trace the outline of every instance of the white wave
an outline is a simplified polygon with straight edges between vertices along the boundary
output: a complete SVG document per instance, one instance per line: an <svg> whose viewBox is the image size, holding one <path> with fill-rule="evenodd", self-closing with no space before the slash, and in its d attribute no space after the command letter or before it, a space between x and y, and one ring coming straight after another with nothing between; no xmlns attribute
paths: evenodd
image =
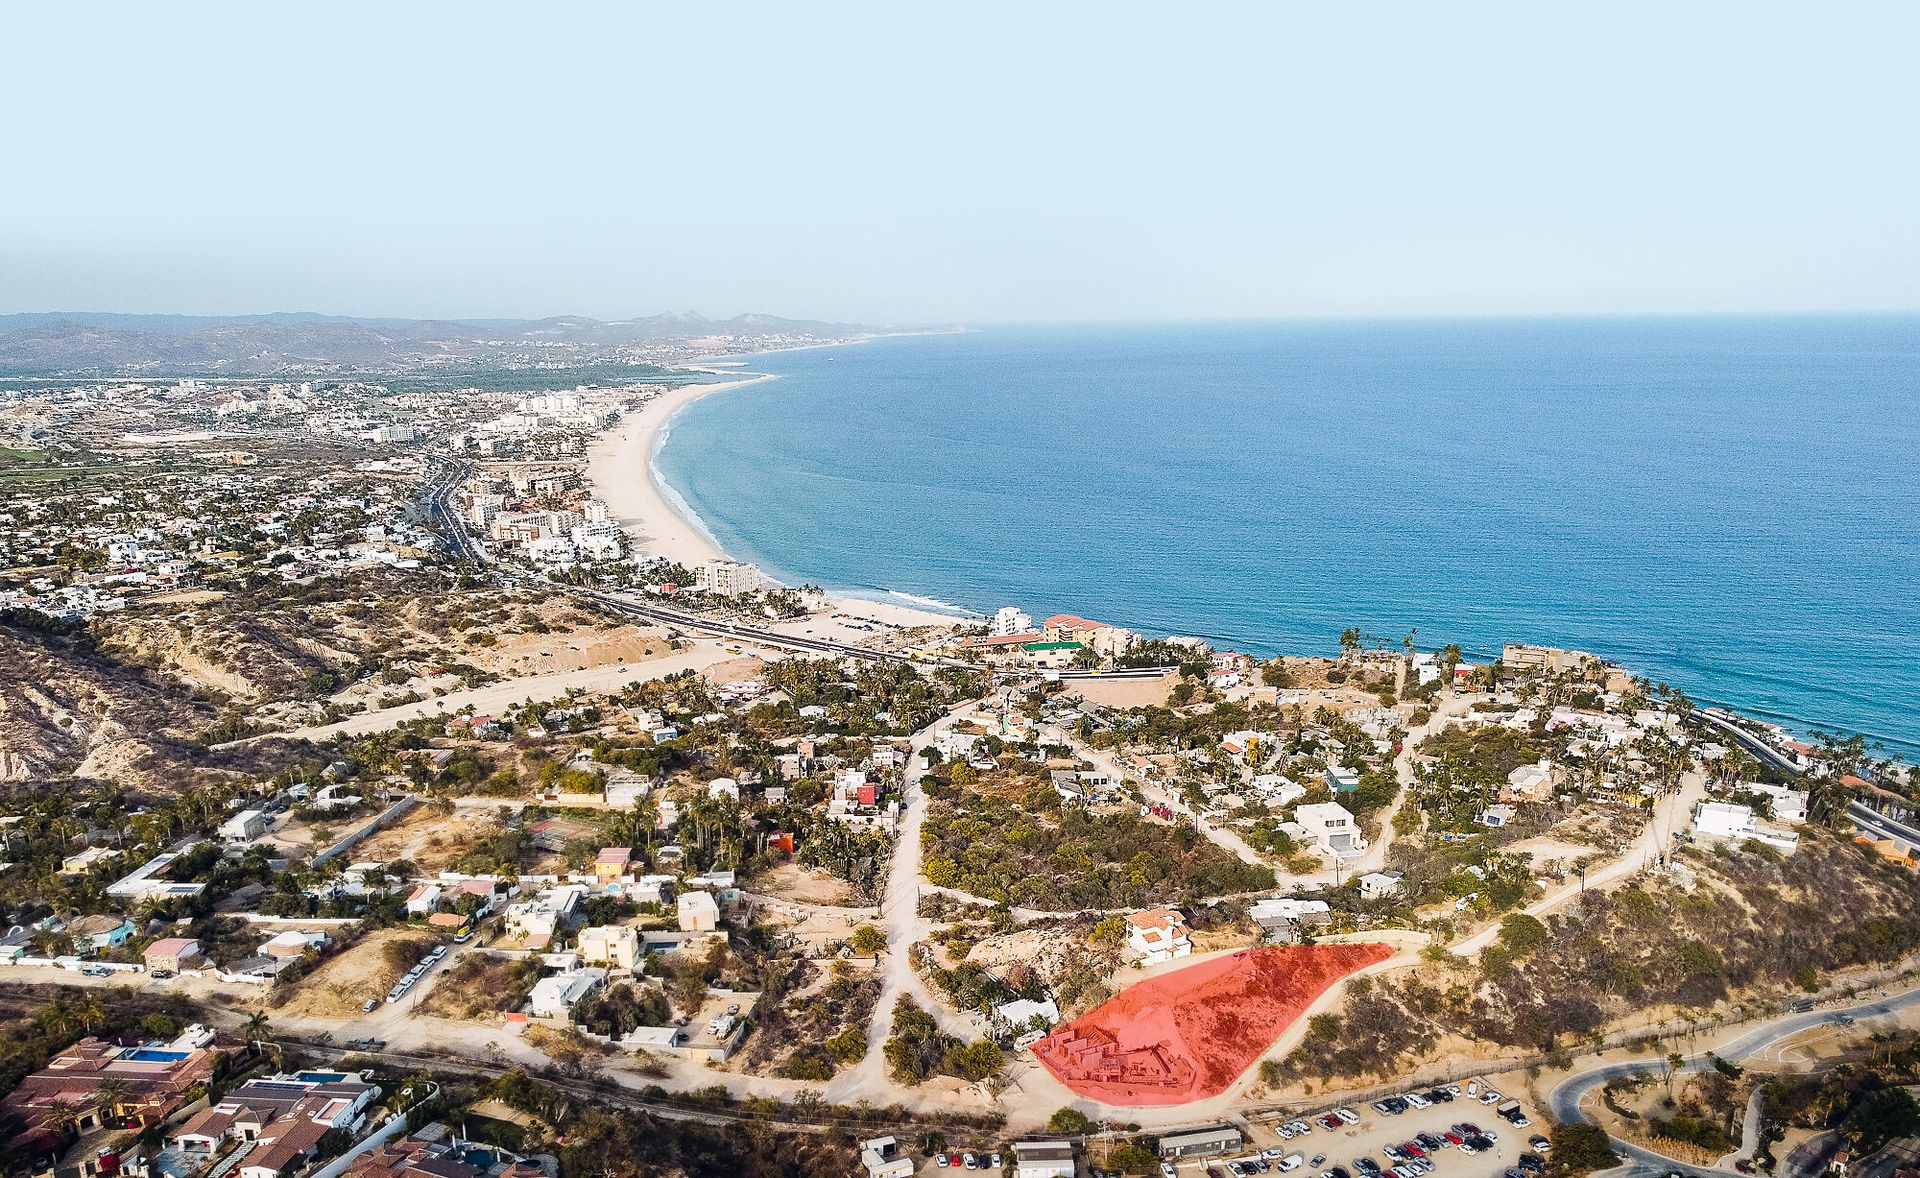
<svg viewBox="0 0 1920 1178"><path fill-rule="evenodd" d="M964 607L937 599L912 594L892 589L884 590L888 596L899 599L913 605L942 612L968 617L983 617L984 615Z"/></svg>

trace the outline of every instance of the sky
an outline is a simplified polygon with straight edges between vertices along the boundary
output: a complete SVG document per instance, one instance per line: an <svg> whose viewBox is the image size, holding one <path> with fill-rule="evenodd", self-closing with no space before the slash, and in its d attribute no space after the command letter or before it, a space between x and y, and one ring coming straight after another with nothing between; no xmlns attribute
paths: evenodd
<svg viewBox="0 0 1920 1178"><path fill-rule="evenodd" d="M223 314L294 310L419 317L769 313L877 324L1397 315L1920 310L1920 153L1914 150L1920 6L1904 3L1359 4L606 4L26 5L8 11L9 64L0 74L0 312L70 310Z"/></svg>

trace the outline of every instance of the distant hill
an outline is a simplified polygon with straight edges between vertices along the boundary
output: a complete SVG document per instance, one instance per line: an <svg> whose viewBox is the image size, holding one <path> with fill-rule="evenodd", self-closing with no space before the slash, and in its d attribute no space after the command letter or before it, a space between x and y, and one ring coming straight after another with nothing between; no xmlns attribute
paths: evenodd
<svg viewBox="0 0 1920 1178"><path fill-rule="evenodd" d="M753 314L715 320L690 311L613 322L569 315L537 320L413 320L343 317L300 312L239 316L130 315L84 311L0 315L0 375L266 375L301 372L403 372L427 365L510 365L534 354L516 355L520 348L539 346L542 359L567 358L583 364L606 360L613 350L722 336L744 342L808 339L852 339L875 333L867 327Z"/></svg>

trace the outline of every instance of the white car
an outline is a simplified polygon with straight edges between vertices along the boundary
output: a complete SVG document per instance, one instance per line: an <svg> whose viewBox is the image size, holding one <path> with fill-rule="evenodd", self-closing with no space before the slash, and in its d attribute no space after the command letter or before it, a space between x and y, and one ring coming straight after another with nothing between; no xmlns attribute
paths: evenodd
<svg viewBox="0 0 1920 1178"><path fill-rule="evenodd" d="M1302 1155L1296 1152L1288 1155L1277 1163L1277 1169L1281 1172L1287 1172L1297 1169L1302 1165L1304 1160Z"/></svg>
<svg viewBox="0 0 1920 1178"><path fill-rule="evenodd" d="M1272 1162L1281 1160L1287 1154L1283 1150L1276 1148L1267 1148L1260 1151L1260 1157L1264 1160Z"/></svg>
<svg viewBox="0 0 1920 1178"><path fill-rule="evenodd" d="M1174 1166L1170 1163L1162 1162L1160 1168L1162 1178L1177 1178L1177 1172Z"/></svg>
<svg viewBox="0 0 1920 1178"><path fill-rule="evenodd" d="M1491 1088L1487 1088L1482 1094L1479 1099L1482 1104L1487 1105L1497 1104L1505 1098L1500 1092Z"/></svg>
<svg viewBox="0 0 1920 1178"><path fill-rule="evenodd" d="M1432 1102L1419 1093L1407 1093L1401 1097L1415 1109L1424 1109L1430 1107Z"/></svg>
<svg viewBox="0 0 1920 1178"><path fill-rule="evenodd" d="M1293 1130L1297 1134L1306 1134L1312 1132L1312 1126L1307 1120L1296 1120L1288 1123L1287 1127Z"/></svg>
<svg viewBox="0 0 1920 1178"><path fill-rule="evenodd" d="M1290 1140L1297 1134L1292 1126L1284 1124L1276 1127L1275 1132L1282 1140Z"/></svg>
<svg viewBox="0 0 1920 1178"><path fill-rule="evenodd" d="M1351 1125L1359 1123L1361 1117L1352 1109L1344 1106L1334 1110L1333 1114L1346 1124Z"/></svg>

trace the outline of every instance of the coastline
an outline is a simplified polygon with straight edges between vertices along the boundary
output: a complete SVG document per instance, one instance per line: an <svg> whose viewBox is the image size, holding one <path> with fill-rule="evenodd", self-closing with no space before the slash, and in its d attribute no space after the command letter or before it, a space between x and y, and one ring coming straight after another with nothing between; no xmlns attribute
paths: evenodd
<svg viewBox="0 0 1920 1178"><path fill-rule="evenodd" d="M596 496L606 504L610 515L644 552L694 569L710 560L731 558L657 471L653 459L674 417L688 405L706 396L776 379L778 375L730 370L694 369L718 375L738 375L741 379L686 385L662 393L626 413L588 446L586 476ZM832 612L890 627L951 626L971 617L832 591L825 596Z"/></svg>

